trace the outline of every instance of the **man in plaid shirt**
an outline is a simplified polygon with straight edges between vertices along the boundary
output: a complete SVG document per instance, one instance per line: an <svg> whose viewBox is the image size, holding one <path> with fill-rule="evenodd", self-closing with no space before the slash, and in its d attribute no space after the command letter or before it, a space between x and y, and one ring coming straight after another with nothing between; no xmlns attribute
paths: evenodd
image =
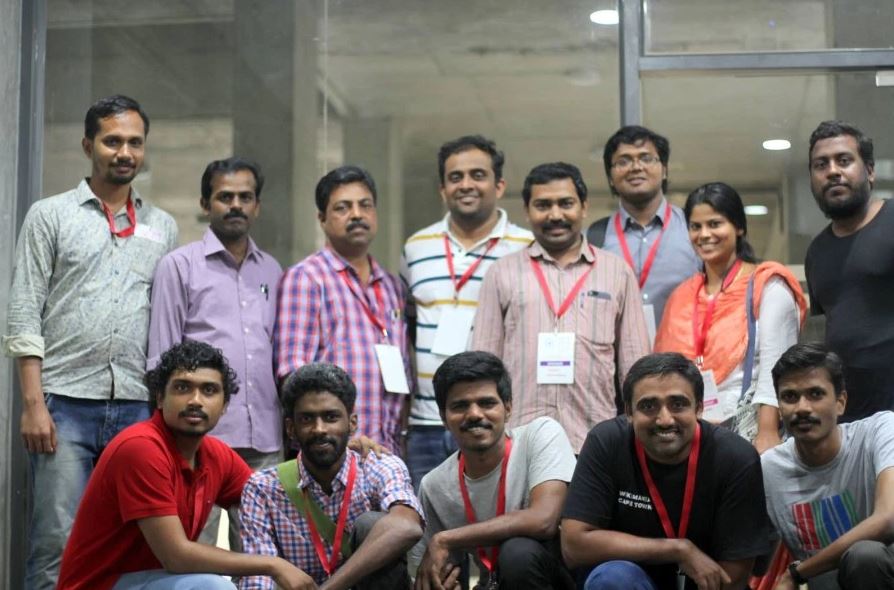
<svg viewBox="0 0 894 590"><path fill-rule="evenodd" d="M299 445L300 453L295 462L297 483L283 484L281 473L286 464L256 472L247 483L242 494L240 514L243 549L246 553L281 557L300 568L324 589L395 590L409 587L405 554L422 536L423 516L406 467L397 456L371 454L361 461L360 455L347 449L348 440L357 427L357 417L354 411L356 388L346 372L331 364L319 363L304 366L289 376L282 389L286 432ZM269 576L254 576L240 580L240 590L272 590L275 584ZM325 533L326 520L335 533Z"/></svg>
<svg viewBox="0 0 894 590"><path fill-rule="evenodd" d="M315 194L319 220L327 241L325 247L287 270L281 281L274 338L274 361L276 377L281 380L303 365L315 362L329 362L344 368L356 384L358 432L380 442L393 451L397 450L401 408L412 374L409 362L407 328L403 314L405 295L401 282L381 267L368 251L377 229L375 184L368 172L355 166L343 166L330 172L319 181ZM403 390L385 385L396 379L403 380Z"/></svg>

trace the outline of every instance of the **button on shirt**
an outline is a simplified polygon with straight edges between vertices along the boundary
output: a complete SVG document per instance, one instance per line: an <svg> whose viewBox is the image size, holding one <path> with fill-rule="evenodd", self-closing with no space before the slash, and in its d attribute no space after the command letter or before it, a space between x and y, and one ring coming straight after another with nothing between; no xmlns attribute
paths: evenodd
<svg viewBox="0 0 894 590"><path fill-rule="evenodd" d="M246 255L240 267L209 227L202 240L177 249L161 259L156 272L152 295L152 312L149 337L148 369L158 365L161 353L186 340L202 341L221 349L238 377L239 392L231 397L227 410L212 433L233 448L248 448L267 453L279 450L282 445L281 413L273 369L273 332L276 308L276 290L282 271L278 262L270 255L258 249L250 238Z"/></svg>
<svg viewBox="0 0 894 590"><path fill-rule="evenodd" d="M297 509L288 496L280 481L275 466L253 474L243 490L240 508L241 537L244 553L279 556L300 568L320 585L327 577L313 546L305 514ZM392 455L377 456L373 453L361 461L358 453L348 450L346 459L332 482L332 493L328 496L319 484L306 470L299 457L299 488L308 490L311 501L316 502L333 521L337 523L347 483L350 455L357 460L358 468L345 525L344 543L348 543L356 520L368 511L386 511L396 504L406 505L416 511L424 522L422 510L414 493L407 468L400 459ZM276 587L270 577L242 577L239 590L272 590ZM332 546L324 540L323 545L327 556L331 555Z"/></svg>
<svg viewBox="0 0 894 590"><path fill-rule="evenodd" d="M552 417L564 427L575 452L579 452L590 428L599 422L616 416L614 377L617 366L621 381L636 360L650 351L638 286L632 271L622 259L599 249L591 249L584 238L578 260L562 268L536 242L524 250L507 256L494 263L483 282L474 326L471 349L491 352L502 359L512 377L513 397L510 427L523 425L540 416ZM538 385L537 380L538 333L555 331L575 333L574 383L563 385ZM531 267L531 258L538 260L557 307L562 302L582 274L596 261L576 300L558 322L547 302Z"/></svg>
<svg viewBox="0 0 894 590"><path fill-rule="evenodd" d="M375 352L375 344L392 344L400 350L408 383L412 383L412 374L409 362L407 330L403 315L405 297L400 280L388 273L372 258L369 283L362 285L354 269L343 258L327 247L312 255L286 271L281 282L274 341L274 357L276 377L281 379L302 366L314 362L328 362L343 368L351 377L357 388L355 411L358 417L358 432L380 442L392 450L397 450L397 436L402 395L386 392ZM372 312L385 323L388 334L387 343L382 333L372 322L354 293L362 294ZM375 284L381 285L384 309L380 309L375 292ZM350 289L342 274L351 283Z"/></svg>
<svg viewBox="0 0 894 590"><path fill-rule="evenodd" d="M106 399L143 400L149 397L143 381L150 310L150 291L154 270L159 259L176 245L177 227L171 216L140 198L135 189L130 189L136 215L135 235L123 238L113 237L101 204L84 179L74 190L38 201L28 211L20 232L8 310L8 331L3 340L4 353L11 357L34 356L42 358L42 387L45 392L85 399ZM124 206L114 216L116 230L130 227Z"/></svg>
<svg viewBox="0 0 894 590"><path fill-rule="evenodd" d="M669 224L662 237L652 266L642 290L643 304L654 304L656 325L660 324L666 302L672 291L684 280L701 270L702 265L691 244L684 213L679 207L672 206ZM618 209L624 234L633 262L635 275L639 278L651 248L661 234L662 227L668 222L665 218L666 201L663 197L653 219L643 228L622 206ZM611 215L607 225L603 249L624 258L615 228L615 215Z"/></svg>
<svg viewBox="0 0 894 590"><path fill-rule="evenodd" d="M477 308L481 281L493 263L499 258L528 246L534 240L531 232L509 222L505 211L500 210L498 222L489 235L467 250L451 233L449 227L449 214L439 222L417 232L406 241L401 263L401 277L412 296L412 304L407 308L416 316L416 333L415 346L418 390L414 393L408 422L413 425L442 425L432 383L434 373L446 357L431 353L443 309L455 305ZM447 266L444 241L444 236L448 237L454 263L454 274L458 281L477 260L484 258L460 291L458 299L454 301L455 288ZM491 239L499 240L493 248L487 251Z"/></svg>

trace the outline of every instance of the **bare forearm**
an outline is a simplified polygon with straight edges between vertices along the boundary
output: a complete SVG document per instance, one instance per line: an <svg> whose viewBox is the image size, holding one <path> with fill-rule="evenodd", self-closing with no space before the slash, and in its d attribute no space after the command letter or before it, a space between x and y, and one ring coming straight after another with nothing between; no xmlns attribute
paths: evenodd
<svg viewBox="0 0 894 590"><path fill-rule="evenodd" d="M376 523L364 541L351 556L322 587L325 590L336 590L352 588L370 574L381 568L383 564L391 563L402 557L421 537L423 532L418 516L414 518L407 515L400 516L389 513Z"/></svg>
<svg viewBox="0 0 894 590"><path fill-rule="evenodd" d="M16 357L16 361L22 393L23 402L26 406L36 404L41 405L44 403L41 377L42 367L42 358L34 356Z"/></svg>
<svg viewBox="0 0 894 590"><path fill-rule="evenodd" d="M497 545L510 538L517 537L528 537L540 540L545 540L555 536L558 530L557 518L551 518L547 515L542 515L527 509L512 512L486 521L443 531L437 534L440 542L450 551L461 550L470 550L476 548Z"/></svg>
<svg viewBox="0 0 894 590"><path fill-rule="evenodd" d="M878 514L873 514L818 553L803 562L798 568L799 572L804 576L809 578L838 568L842 555L856 542L862 540L871 540L890 543L893 537L891 519L890 515Z"/></svg>
<svg viewBox="0 0 894 590"><path fill-rule="evenodd" d="M186 540L178 549L162 560L162 564L166 570L172 573L212 573L228 575L245 576L255 575L274 576L279 558L272 556L243 554L229 551L212 546Z"/></svg>
<svg viewBox="0 0 894 590"><path fill-rule="evenodd" d="M562 550L566 563L571 567L591 565L617 559L652 564L672 563L681 562L687 541L675 539L640 537L616 531L599 529L590 531L567 534L563 529L562 542Z"/></svg>

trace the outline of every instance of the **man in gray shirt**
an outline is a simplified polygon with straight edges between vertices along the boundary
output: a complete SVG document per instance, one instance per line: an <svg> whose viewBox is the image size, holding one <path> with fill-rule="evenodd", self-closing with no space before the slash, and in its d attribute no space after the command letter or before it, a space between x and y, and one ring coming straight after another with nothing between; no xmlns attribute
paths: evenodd
<svg viewBox="0 0 894 590"><path fill-rule="evenodd" d="M887 411L850 423L836 424L847 403L842 363L838 356L819 344L797 344L784 353L772 370L781 416L792 438L761 456L768 512L785 545L795 558L776 590L792 590L806 582L811 590L894 588L894 476L894 413Z"/></svg>
<svg viewBox="0 0 894 590"><path fill-rule="evenodd" d="M562 563L558 540L558 524L569 481L574 471L575 461L570 442L559 424L550 418L542 417L510 431L505 428L511 409L511 386L509 376L501 361L489 352L463 352L448 358L436 371L433 381L437 403L443 420L457 441L459 450L423 478L419 495L427 521L424 537L414 550L413 562L425 550L416 578L416 590L451 586L459 573L459 564L465 551L474 554L482 575L482 588L543 589L573 587L571 576Z"/></svg>
<svg viewBox="0 0 894 590"><path fill-rule="evenodd" d="M176 244L177 228L173 218L141 198L131 184L142 166L149 119L136 101L121 95L99 100L87 111L82 149L92 164L91 176L70 191L38 201L28 211L19 236L8 310L8 330L2 341L5 354L16 359L23 398L21 435L30 457L34 497L25 585L27 589L52 589L56 586L61 556L80 499L96 459L109 440L124 427L149 417L148 393L143 383L149 316L149 294L156 262Z"/></svg>

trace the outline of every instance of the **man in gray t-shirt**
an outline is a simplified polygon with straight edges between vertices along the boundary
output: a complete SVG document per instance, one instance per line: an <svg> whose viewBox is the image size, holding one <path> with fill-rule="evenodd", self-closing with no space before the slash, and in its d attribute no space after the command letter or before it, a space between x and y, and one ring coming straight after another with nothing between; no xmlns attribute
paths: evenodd
<svg viewBox="0 0 894 590"><path fill-rule="evenodd" d="M891 523L894 517L894 412L882 412L855 422L838 425L837 418L843 413L847 399L840 358L819 344L798 344L784 353L772 371L782 418L791 436L787 442L765 453L762 462L768 512L785 545L796 559L777 587L786 590L807 582L810 589L838 589L894 588L894 547Z"/></svg>
<svg viewBox="0 0 894 590"><path fill-rule="evenodd" d="M421 484L420 497L427 520L425 535L415 549L410 561L417 561L423 552L416 580L416 589L427 589L440 583L449 588L458 575L463 552L473 554L482 574L482 588L498 583L501 588L526 589L572 588L574 583L562 562L557 538L559 518L569 482L573 474L575 459L568 437L556 421L544 417L508 431L505 426L511 411L511 388L508 373L500 360L492 354L483 352L464 352L449 358L438 368L433 380L437 403L446 426L456 439L460 450L424 477Z"/></svg>

